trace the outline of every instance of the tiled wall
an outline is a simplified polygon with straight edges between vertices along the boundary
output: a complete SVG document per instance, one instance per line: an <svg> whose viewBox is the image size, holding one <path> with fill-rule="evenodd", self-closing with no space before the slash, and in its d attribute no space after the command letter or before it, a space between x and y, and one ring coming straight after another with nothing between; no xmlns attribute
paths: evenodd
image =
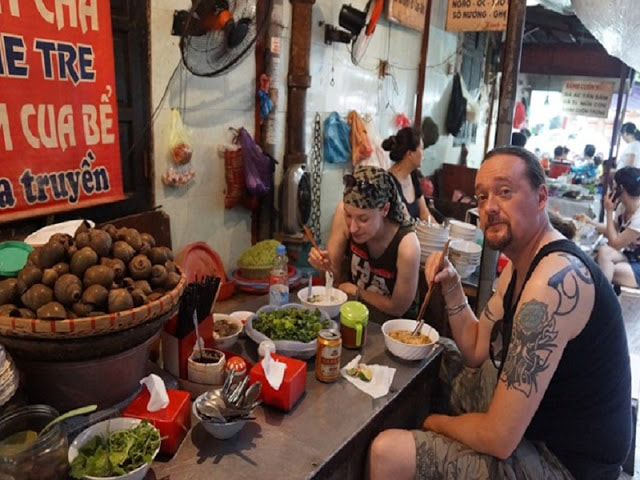
<svg viewBox="0 0 640 480"><path fill-rule="evenodd" d="M189 1L155 0L151 2L152 88L153 108L159 108L153 127L156 186L156 201L171 217L173 242L177 249L193 241L205 241L220 254L228 271L235 267L236 260L250 244L250 214L241 207L224 210L224 164L217 154L217 145L230 141L229 127L245 126L252 133L253 127L255 66L252 55L223 76L212 78L194 77L180 66L179 38L169 35L174 9L189 8ZM383 14L360 67L352 65L346 44L324 45L324 23L337 24L341 2L330 0L316 0L313 11L310 71L312 83L307 95L306 148L310 154L313 119L317 111L323 119L334 110L345 116L351 109L370 116L382 140L396 130L393 120L401 112L413 121L421 39L421 33L388 22ZM446 102L442 99L451 83L451 74L455 68L458 35L443 30L447 2L433 2L423 114L440 120L446 111ZM193 134L194 153L192 161L196 174L195 180L187 189L165 188L159 177L170 165L168 145L170 130L170 108L184 107L184 121ZM278 140L275 157L281 162L283 151L286 99L286 71L288 66L291 8L289 0L281 0L283 25L276 125ZM327 241L333 209L341 195L344 168L325 164L322 187L322 238ZM452 137L441 135L439 143L426 150L422 170L428 175L444 161L456 163L460 149L452 147ZM477 162L484 142L484 128L480 127L476 146L470 146L470 163ZM391 65L388 76L378 79L378 65L382 59ZM366 1L349 2L362 9ZM280 165L276 174L278 184L282 174ZM166 88L168 93L161 101Z"/></svg>

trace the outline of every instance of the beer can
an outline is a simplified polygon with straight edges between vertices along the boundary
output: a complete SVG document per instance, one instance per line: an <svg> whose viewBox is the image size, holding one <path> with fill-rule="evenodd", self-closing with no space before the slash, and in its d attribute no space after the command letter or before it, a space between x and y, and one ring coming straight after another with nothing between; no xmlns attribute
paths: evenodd
<svg viewBox="0 0 640 480"><path fill-rule="evenodd" d="M317 349L315 371L316 378L321 381L328 383L336 381L339 377L340 373L340 364L342 344L341 336L339 332L331 329L324 329L319 332L317 342Z"/></svg>

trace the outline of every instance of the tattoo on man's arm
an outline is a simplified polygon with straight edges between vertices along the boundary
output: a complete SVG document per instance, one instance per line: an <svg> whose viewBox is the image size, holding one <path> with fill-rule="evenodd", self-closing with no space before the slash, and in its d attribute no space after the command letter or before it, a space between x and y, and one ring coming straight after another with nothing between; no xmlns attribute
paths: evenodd
<svg viewBox="0 0 640 480"><path fill-rule="evenodd" d="M557 301L552 298L547 302L534 299L523 304L514 320L509 349L501 377L506 386L520 391L528 397L538 389L538 377L549 368L549 358L553 350L557 346L556 341L558 334L557 322L563 317L570 314L578 307L580 299L580 288L594 283L584 263L574 256L563 253L559 255L568 261L568 265L549 278L548 284L557 294Z"/></svg>
<svg viewBox="0 0 640 480"><path fill-rule="evenodd" d="M509 350L501 376L501 380L506 384L507 388L511 388L521 391L527 398L538 389L537 379L539 375L549 367L549 357L553 348L556 347L555 340L558 334L554 315L548 316L548 304L535 300L531 300L523 305L514 321Z"/></svg>

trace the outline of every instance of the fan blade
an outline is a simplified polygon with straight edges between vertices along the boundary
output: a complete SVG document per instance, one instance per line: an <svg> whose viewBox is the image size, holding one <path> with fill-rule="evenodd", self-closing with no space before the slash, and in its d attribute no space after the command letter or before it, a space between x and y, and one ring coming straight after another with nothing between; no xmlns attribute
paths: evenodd
<svg viewBox="0 0 640 480"><path fill-rule="evenodd" d="M251 22L251 18L243 18L236 22L229 22L229 24L232 24L229 30L225 29L227 34L227 44L229 48L233 48L239 45L244 39L248 33Z"/></svg>

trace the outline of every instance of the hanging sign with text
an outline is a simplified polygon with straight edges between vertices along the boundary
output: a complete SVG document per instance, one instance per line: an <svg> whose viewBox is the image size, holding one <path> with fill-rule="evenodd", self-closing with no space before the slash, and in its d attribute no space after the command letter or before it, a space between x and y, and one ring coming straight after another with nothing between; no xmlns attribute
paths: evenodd
<svg viewBox="0 0 640 480"><path fill-rule="evenodd" d="M49 1L0 2L0 222L76 209L123 199L110 5L107 0L53 0Z"/></svg>
<svg viewBox="0 0 640 480"><path fill-rule="evenodd" d="M563 113L567 114L578 115L601 118L607 118L612 98L614 85L612 82L569 81L563 83L562 94Z"/></svg>
<svg viewBox="0 0 640 480"><path fill-rule="evenodd" d="M427 0L388 0L387 5L387 16L389 20L418 31L423 31L424 27L424 19L426 12L427 4Z"/></svg>
<svg viewBox="0 0 640 480"><path fill-rule="evenodd" d="M448 0L448 6L445 30L450 31L469 31L473 32L486 31L501 31L506 30L508 14L509 0Z"/></svg>

